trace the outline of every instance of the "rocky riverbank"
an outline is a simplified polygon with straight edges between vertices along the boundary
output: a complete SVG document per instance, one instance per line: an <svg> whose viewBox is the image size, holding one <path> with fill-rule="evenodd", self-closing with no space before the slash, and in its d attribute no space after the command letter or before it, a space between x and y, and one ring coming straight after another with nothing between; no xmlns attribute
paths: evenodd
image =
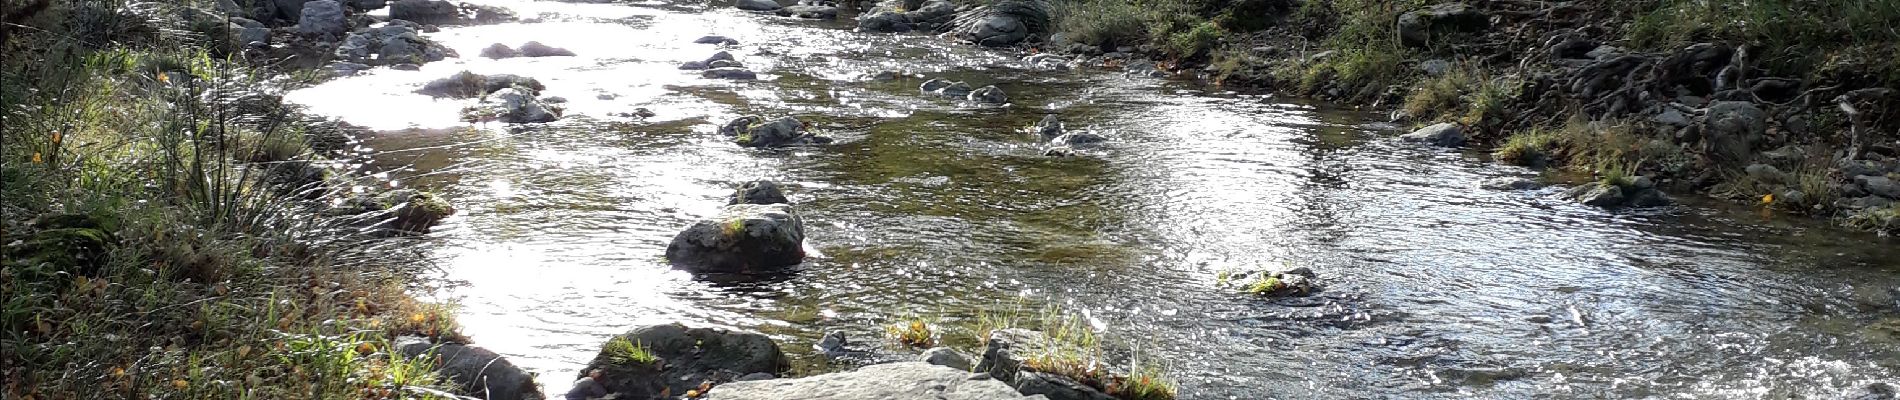
<svg viewBox="0 0 1900 400"><path fill-rule="evenodd" d="M1078 1L1006 2L990 7L964 8L963 17L939 22L930 14L877 12L881 9L913 9L894 2L860 16L860 30L878 31L930 29L985 45L1018 47L1032 54L1024 64L1049 68L1122 68L1132 76L1181 76L1233 87L1306 95L1390 112L1393 121L1425 127L1412 135L1431 145L1474 148L1501 162L1582 173L1605 183L1643 177L1662 190L1737 200L1788 213L1837 219L1847 226L1890 234L1900 231L1900 208L1890 187L1900 171L1900 118L1889 117L1897 99L1892 63L1865 55L1893 51L1891 33L1867 33L1884 41L1854 36L1860 30L1787 16L1801 11L1872 22L1897 11L1853 5L1715 2L1699 6L1508 1L1356 2L1255 0L1236 2L1163 2L1147 10L1113 2ZM1787 37L1747 35L1745 24L1781 24ZM1706 24L1700 41L1665 36L1692 23ZM1023 34L971 36L971 32L988 32L1021 26ZM1798 44L1821 54L1796 54L1773 43ZM1718 14L1739 9L1758 14L1732 17ZM1570 196L1591 204L1623 204ZM1687 14L1685 21L1671 22L1671 13Z"/></svg>

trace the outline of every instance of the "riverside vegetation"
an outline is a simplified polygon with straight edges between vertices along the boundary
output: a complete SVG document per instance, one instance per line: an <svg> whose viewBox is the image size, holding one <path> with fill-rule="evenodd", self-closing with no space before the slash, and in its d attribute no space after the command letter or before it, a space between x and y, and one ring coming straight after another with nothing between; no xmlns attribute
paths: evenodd
<svg viewBox="0 0 1900 400"><path fill-rule="evenodd" d="M1791 213L1838 218L1851 227L1900 234L1892 182L1900 172L1900 120L1891 113L1900 71L1900 33L1886 27L1900 18L1900 3L1839 1L1656 0L1605 2L1500 0L1183 0L1119 1L1069 0L1056 2L1056 33L1043 49L1087 54L1132 53L1161 60L1163 65L1229 86L1261 88L1393 110L1394 119L1423 125L1454 121L1479 145L1494 148L1497 161L1565 170L1609 181L1622 176L1650 176L1665 188L1740 200ZM1742 114L1710 112L1725 103Z"/></svg>
<svg viewBox="0 0 1900 400"><path fill-rule="evenodd" d="M5 244L0 283L6 305L0 319L5 399L121 398L448 398L451 387L427 357L404 356L393 343L399 335L421 336L440 341L464 341L446 305L419 302L408 294L425 262L403 250L417 233L453 211L442 199L413 190L378 191L387 184L331 166L345 154L353 127L305 116L278 100L276 93L311 80L310 74L284 73L233 50L224 17L208 14L213 2L7 1L0 33L4 134L0 136L0 242Z"/></svg>

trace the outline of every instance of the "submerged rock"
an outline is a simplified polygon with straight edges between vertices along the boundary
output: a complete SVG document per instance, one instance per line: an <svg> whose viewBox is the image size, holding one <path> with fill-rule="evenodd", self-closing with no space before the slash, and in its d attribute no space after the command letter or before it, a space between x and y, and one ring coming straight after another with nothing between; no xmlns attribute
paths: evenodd
<svg viewBox="0 0 1900 400"><path fill-rule="evenodd" d="M1051 144L1057 146L1077 146L1094 144L1108 141L1106 137L1092 132L1084 131L1063 133L1051 140Z"/></svg>
<svg viewBox="0 0 1900 400"><path fill-rule="evenodd" d="M1655 207L1668 205L1674 203L1669 197L1654 187L1648 177L1638 177L1617 182L1593 182L1575 187L1562 194L1563 198L1575 201L1587 205L1605 208L1632 207Z"/></svg>
<svg viewBox="0 0 1900 400"><path fill-rule="evenodd" d="M431 193L410 189L400 189L376 195L364 194L347 199L341 204L324 211L323 215L335 217L347 217L366 226L381 228L379 233L392 235L423 234L428 233L432 227L456 212L455 208L445 200Z"/></svg>
<svg viewBox="0 0 1900 400"><path fill-rule="evenodd" d="M735 0L734 7L742 10L755 11L773 11L782 8L776 1L768 0Z"/></svg>
<svg viewBox="0 0 1900 400"><path fill-rule="evenodd" d="M695 40L694 43L699 44L735 45L739 44L739 42L733 39L723 36L718 36L714 35L712 36L704 36Z"/></svg>
<svg viewBox="0 0 1900 400"><path fill-rule="evenodd" d="M999 88L993 85L978 88L967 95L967 100L992 104L1001 104L1008 103L1009 100L1006 94Z"/></svg>
<svg viewBox="0 0 1900 400"><path fill-rule="evenodd" d="M1518 177L1499 177L1485 180L1479 186L1480 188L1492 190L1514 191L1519 190L1533 190L1545 187L1544 184L1534 179Z"/></svg>
<svg viewBox="0 0 1900 400"><path fill-rule="evenodd" d="M899 362L866 366L854 371L819 375L805 378L736 382L719 386L704 398L713 400L833 400L932 399L961 400L996 399L1030 399L1004 383L988 379L973 379L970 373L951 368L919 362Z"/></svg>
<svg viewBox="0 0 1900 400"><path fill-rule="evenodd" d="M712 68L705 70L701 73L703 78L716 79L743 80L753 80L757 79L757 74L749 70L733 67L723 67L719 68Z"/></svg>
<svg viewBox="0 0 1900 400"><path fill-rule="evenodd" d="M1455 123L1441 123L1429 126L1401 136L1402 140L1408 142L1426 143L1437 146L1448 147L1458 147L1464 145L1465 139L1461 126Z"/></svg>
<svg viewBox="0 0 1900 400"><path fill-rule="evenodd" d="M1303 267L1230 272L1223 273L1218 284L1237 291L1258 296L1274 297L1297 296L1309 294L1318 290L1317 275L1309 268Z"/></svg>
<svg viewBox="0 0 1900 400"><path fill-rule="evenodd" d="M479 56L494 59L498 59L511 58L520 56L520 52L513 48L500 43L495 43L488 47L483 49Z"/></svg>
<svg viewBox="0 0 1900 400"><path fill-rule="evenodd" d="M1047 53L1041 53L1028 56L1023 59L1023 62L1032 68L1036 68L1052 70L1066 70L1070 69L1068 59L1059 55Z"/></svg>
<svg viewBox="0 0 1900 400"><path fill-rule="evenodd" d="M432 344L420 338L406 337L398 340L396 350L410 359L427 356L435 358L434 369L456 385L458 393L484 399L499 400L542 400L544 396L534 381L533 375L516 366L499 354L481 347L457 343Z"/></svg>
<svg viewBox="0 0 1900 400"><path fill-rule="evenodd" d="M1056 114L1048 114L1037 123L1031 127L1032 131L1037 133L1046 138L1053 138L1062 135L1063 131L1063 126L1059 118Z"/></svg>
<svg viewBox="0 0 1900 400"><path fill-rule="evenodd" d="M559 108L550 106L535 96L529 89L516 86L496 91L485 98L482 103L464 110L464 120L476 122L495 120L506 123L542 123L556 121L562 112Z"/></svg>
<svg viewBox="0 0 1900 400"><path fill-rule="evenodd" d="M530 41L520 46L519 50L521 55L527 57L542 57L575 56L576 54L566 49L546 45L536 41Z"/></svg>
<svg viewBox="0 0 1900 400"><path fill-rule="evenodd" d="M839 11L837 7L812 5L798 5L781 8L777 11L777 15L791 17L810 19L823 19L828 20L837 18Z"/></svg>
<svg viewBox="0 0 1900 400"><path fill-rule="evenodd" d="M371 65L422 64L457 56L454 51L436 42L423 38L408 24L398 24L399 21L392 21L384 26L375 28L366 28L351 32L334 51L334 56L341 62Z"/></svg>
<svg viewBox="0 0 1900 400"><path fill-rule="evenodd" d="M665 254L668 260L677 267L697 272L742 272L766 270L795 265L802 262L805 254L802 247L804 236L802 222L790 205L784 204L759 205L755 204L728 205L716 216L695 223L674 237Z"/></svg>
<svg viewBox="0 0 1900 400"><path fill-rule="evenodd" d="M969 84L960 81L953 82L936 90L935 93L946 97L961 98L966 98L973 90Z"/></svg>
<svg viewBox="0 0 1900 400"><path fill-rule="evenodd" d="M616 398L629 399L670 398L698 390L703 383L716 385L754 374L777 374L788 368L788 364L776 342L761 334L710 328L690 328L676 323L641 327L611 339L583 371L601 369L605 372L600 382ZM721 385L719 391L724 391L728 385Z"/></svg>
<svg viewBox="0 0 1900 400"><path fill-rule="evenodd" d="M790 200L784 194L779 184L772 181L761 180L744 183L728 199L728 205L745 204L758 204L762 205L773 204L791 204Z"/></svg>
<svg viewBox="0 0 1900 400"><path fill-rule="evenodd" d="M793 117L788 116L769 121L757 116L746 116L731 121L721 127L719 131L724 135L734 137L737 144L747 147L781 147L786 146L828 143L829 139L807 131L804 124Z"/></svg>
<svg viewBox="0 0 1900 400"><path fill-rule="evenodd" d="M531 94L537 95L546 88L536 79L509 74L484 75L463 71L451 76L438 79L425 83L423 87L413 92L434 97L463 98L472 98L487 95L508 88L520 88Z"/></svg>

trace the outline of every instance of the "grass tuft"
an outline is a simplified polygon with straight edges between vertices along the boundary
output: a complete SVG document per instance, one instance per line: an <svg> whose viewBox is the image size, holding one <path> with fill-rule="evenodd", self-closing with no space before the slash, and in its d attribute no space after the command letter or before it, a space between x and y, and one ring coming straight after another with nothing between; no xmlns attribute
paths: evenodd
<svg viewBox="0 0 1900 400"><path fill-rule="evenodd" d="M920 317L908 319L886 326L886 335L900 344L916 348L925 348L934 347L938 341L938 337L932 323Z"/></svg>
<svg viewBox="0 0 1900 400"><path fill-rule="evenodd" d="M631 340L624 336L618 336L606 342L603 351L607 356L609 361L616 365L627 366L650 365L657 363L660 359L641 343Z"/></svg>

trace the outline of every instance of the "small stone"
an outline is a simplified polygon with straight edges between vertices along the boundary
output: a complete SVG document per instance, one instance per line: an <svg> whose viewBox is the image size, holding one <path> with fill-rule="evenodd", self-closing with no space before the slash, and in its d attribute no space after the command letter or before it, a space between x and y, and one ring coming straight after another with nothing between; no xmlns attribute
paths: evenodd
<svg viewBox="0 0 1900 400"><path fill-rule="evenodd" d="M1688 126L1690 122L1689 118L1682 112L1673 108L1669 108L1650 119L1653 121L1662 124L1673 126Z"/></svg>
<svg viewBox="0 0 1900 400"><path fill-rule="evenodd" d="M968 357L953 349L941 347L937 347L925 351L920 355L919 360L930 364L943 366L965 371L971 370L972 366L972 362Z"/></svg>
<svg viewBox="0 0 1900 400"><path fill-rule="evenodd" d="M1442 76L1449 72L1453 68L1453 64L1447 60L1439 59L1434 59L1421 62L1418 66L1419 70L1432 77Z"/></svg>
<svg viewBox="0 0 1900 400"><path fill-rule="evenodd" d="M1533 179L1514 177L1500 177L1485 180L1478 186L1483 189L1512 191L1519 190L1531 190L1543 188L1543 184Z"/></svg>

